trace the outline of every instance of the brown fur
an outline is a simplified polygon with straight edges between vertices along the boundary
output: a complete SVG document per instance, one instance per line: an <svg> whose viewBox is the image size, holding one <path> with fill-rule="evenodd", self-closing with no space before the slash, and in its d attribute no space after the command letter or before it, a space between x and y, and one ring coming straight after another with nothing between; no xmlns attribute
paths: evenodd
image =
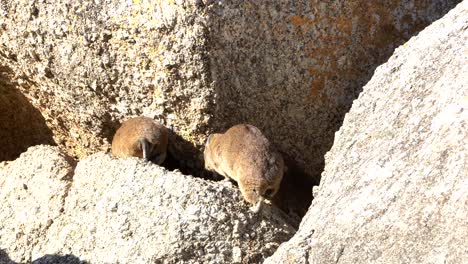
<svg viewBox="0 0 468 264"><path fill-rule="evenodd" d="M166 156L168 141L168 133L167 128L148 117L137 117L135 118L131 118L124 122L118 130L117 130L112 142L112 154L117 157L135 157L144 158L144 149L147 145L147 159L159 164L163 162Z"/></svg>
<svg viewBox="0 0 468 264"><path fill-rule="evenodd" d="M259 207L264 198L270 199L275 195L279 188L283 176L284 168L284 162L281 155L261 132L259 129L254 126L245 124L240 124L232 127L223 134L211 134L205 146L204 156L206 169L210 170L232 179L237 182L245 200L250 203Z"/></svg>

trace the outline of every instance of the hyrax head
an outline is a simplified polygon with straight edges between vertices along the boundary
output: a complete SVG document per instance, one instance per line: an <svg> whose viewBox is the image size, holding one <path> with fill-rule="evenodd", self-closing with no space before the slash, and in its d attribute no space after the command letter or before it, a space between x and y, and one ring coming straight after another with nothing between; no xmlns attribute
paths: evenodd
<svg viewBox="0 0 468 264"><path fill-rule="evenodd" d="M265 199L271 200L275 194L276 194L280 187L284 172L284 161L279 153L268 153L263 161L254 160L250 167L248 167L243 170L241 179L237 182L245 200L253 205L253 211L258 213Z"/></svg>
<svg viewBox="0 0 468 264"><path fill-rule="evenodd" d="M216 152L215 154L218 145L216 143L218 140L219 136L221 136L221 134L211 134L208 138L205 144L204 151L204 158L205 168L210 171L216 171L217 173L216 160ZM229 176L224 175L227 177Z"/></svg>
<svg viewBox="0 0 468 264"><path fill-rule="evenodd" d="M123 123L114 136L112 143L112 155L119 157L136 157L143 158L149 161L153 161L157 164L161 164L165 160L168 142L168 132L166 128L152 119L147 117L137 117L135 118L131 118Z"/></svg>

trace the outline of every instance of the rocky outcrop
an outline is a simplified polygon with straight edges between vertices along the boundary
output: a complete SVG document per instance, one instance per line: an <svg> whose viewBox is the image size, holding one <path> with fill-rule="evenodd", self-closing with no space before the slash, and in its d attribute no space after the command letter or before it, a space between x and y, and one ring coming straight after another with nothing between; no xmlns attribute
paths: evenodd
<svg viewBox="0 0 468 264"><path fill-rule="evenodd" d="M396 46L402 43L417 31L444 14L459 1L451 0L374 2L361 0L326 3L319 1L159 1L137 0L130 1L62 0L52 1L5 0L0 3L0 63L13 69L16 74L14 79L24 86L21 90L41 112L54 134L55 141L61 146L66 146L69 154L80 157L108 148L112 136L118 125L126 116L144 114L155 118L174 130L180 137L174 146L178 160L196 159L200 153L186 146L191 144L200 149L208 133L225 129L236 123L248 122L262 129L269 138L294 159L305 166L307 173L318 176L322 169L323 155L329 148L345 113L376 66L386 60Z"/></svg>
<svg viewBox="0 0 468 264"><path fill-rule="evenodd" d="M373 77L353 105L335 139L334 145L326 157L326 165L318 192L296 235L279 249L266 263L466 263L468 259L468 214L468 151L466 146L468 141L468 1L464 1L447 15L427 28L407 43L397 49L388 62L378 68Z"/></svg>
<svg viewBox="0 0 468 264"><path fill-rule="evenodd" d="M309 1L215 1L209 8L208 30L210 67L216 106L211 128L227 128L233 124L244 122L252 123L261 129L279 148L305 167L305 171L316 178L323 170L324 155L332 146L334 134L342 124L343 118L363 86L370 78L375 68L386 61L396 47L406 41L415 33L450 10L458 1L345 1L341 0L329 2L313 0Z"/></svg>
<svg viewBox="0 0 468 264"><path fill-rule="evenodd" d="M10 258L19 262L24 262L30 260L30 252L38 241L42 240L48 229L63 210L65 198L71 183L71 178L73 171L73 161L58 151L57 147L43 146L32 147L16 160L7 164L0 165L0 249L7 249ZM1 257L0 264L5 259Z"/></svg>
<svg viewBox="0 0 468 264"><path fill-rule="evenodd" d="M212 182L168 171L156 165L134 158L117 160L104 153L97 153L80 161L72 176L70 166L55 147L36 147L29 150L15 161L0 167L0 198L2 202L0 210L0 249L5 250L4 254L13 261L22 262L34 260L38 263L47 263L49 259L61 263L71 258L76 264L80 260L92 263L235 263L258 263L272 254L281 243L289 239L295 232L286 215L273 206L266 206L260 214L254 214L249 209L238 189L228 182Z"/></svg>

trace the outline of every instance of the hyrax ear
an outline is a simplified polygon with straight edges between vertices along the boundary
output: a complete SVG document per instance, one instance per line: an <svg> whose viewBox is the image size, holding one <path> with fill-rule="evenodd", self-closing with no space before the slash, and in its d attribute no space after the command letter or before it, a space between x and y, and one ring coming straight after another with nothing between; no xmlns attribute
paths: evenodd
<svg viewBox="0 0 468 264"><path fill-rule="evenodd" d="M214 134L210 134L206 142L205 146L208 146L211 142L211 141L213 138Z"/></svg>
<svg viewBox="0 0 468 264"><path fill-rule="evenodd" d="M141 138L137 141L139 141L140 147L143 153L143 158L148 161L150 160L152 149L152 144L145 138Z"/></svg>

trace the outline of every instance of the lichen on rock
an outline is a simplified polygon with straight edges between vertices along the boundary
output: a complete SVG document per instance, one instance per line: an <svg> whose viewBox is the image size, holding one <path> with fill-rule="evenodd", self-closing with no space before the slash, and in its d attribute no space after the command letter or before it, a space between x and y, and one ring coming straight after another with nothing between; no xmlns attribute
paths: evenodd
<svg viewBox="0 0 468 264"><path fill-rule="evenodd" d="M130 116L147 115L160 121L180 136L174 143L178 159L189 162L200 162L200 157L189 147L194 147L200 152L209 133L222 131L237 123L250 123L260 128L271 141L302 165L309 176L318 179L323 167L323 156L332 145L334 133L339 127L345 114L376 66L384 62L396 46L402 43L423 27L444 14L459 1L455 0L370 2L366 1L337 1L327 4L320 1L148 1L100 1L90 0L78 1L58 0L53 2L20 0L16 1L2 1L0 25L0 55L14 71L19 82L33 84L20 88L26 97L31 99L54 133L54 142L65 147L70 155L80 158L100 150L107 150L113 134L123 120Z"/></svg>
<svg viewBox="0 0 468 264"><path fill-rule="evenodd" d="M466 147L468 116L468 1L464 1L446 15L396 50L388 62L377 68L376 72L353 105L335 139L333 147L326 155L326 164L318 192L298 231L292 239L280 247L265 263L465 263L468 259L468 243L466 237L468 230L467 214L468 210L468 151Z"/></svg>

